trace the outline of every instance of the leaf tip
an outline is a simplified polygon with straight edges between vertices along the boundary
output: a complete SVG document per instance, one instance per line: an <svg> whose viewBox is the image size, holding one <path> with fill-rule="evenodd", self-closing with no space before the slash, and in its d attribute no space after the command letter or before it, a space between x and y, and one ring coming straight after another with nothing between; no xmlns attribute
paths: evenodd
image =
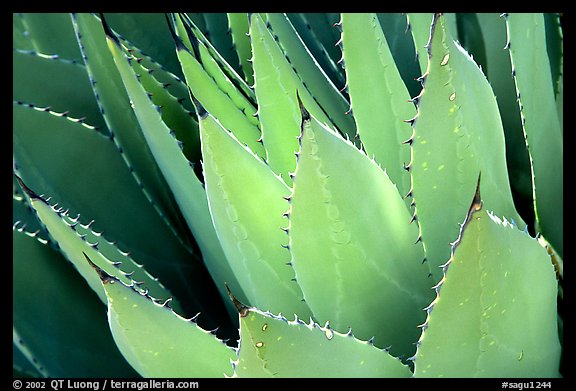
<svg viewBox="0 0 576 391"><path fill-rule="evenodd" d="M85 252L82 252L82 253L89 264L96 272L98 275L100 279L103 284L110 283L114 283L116 280L116 278L112 276L95 264L94 264Z"/></svg>
<svg viewBox="0 0 576 391"><path fill-rule="evenodd" d="M311 118L310 114L306 108L305 108L301 99L299 95L298 90L296 90L296 94L301 114L302 122L305 122L310 120Z"/></svg>
<svg viewBox="0 0 576 391"><path fill-rule="evenodd" d="M232 293L227 283L224 283L225 287L230 298L238 312L240 316L241 317L245 317L248 315L249 311L249 307L240 302Z"/></svg>
<svg viewBox="0 0 576 391"><path fill-rule="evenodd" d="M99 14L101 20L104 31L106 36L111 39L116 45L120 47L121 45L120 41L116 35L112 30L108 23L105 19L103 13Z"/></svg>
<svg viewBox="0 0 576 391"><path fill-rule="evenodd" d="M15 176L17 181L25 193L32 199L37 199L43 201L44 201L43 198L26 185L23 181L18 175L14 173L14 177Z"/></svg>

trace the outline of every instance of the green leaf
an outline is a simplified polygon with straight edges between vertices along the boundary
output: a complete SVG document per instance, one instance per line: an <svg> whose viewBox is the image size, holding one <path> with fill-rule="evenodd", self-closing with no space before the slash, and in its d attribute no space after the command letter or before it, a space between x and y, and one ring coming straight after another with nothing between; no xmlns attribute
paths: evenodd
<svg viewBox="0 0 576 391"><path fill-rule="evenodd" d="M98 279L91 269L86 263L84 254L88 254L101 268L127 283L130 282L129 275L137 281L144 283L153 294L159 298L168 299L171 295L164 286L154 279L126 253L119 250L113 243L106 240L101 233L94 232L90 227L91 224L82 224L80 217L72 218L64 211L50 204L22 183L22 185L29 197L30 203L39 218L46 227L52 239L56 241L60 250L65 257L73 263L78 271L86 280L92 289L105 301L105 296Z"/></svg>
<svg viewBox="0 0 576 391"><path fill-rule="evenodd" d="M313 117L307 119L304 113L302 144L294 181L294 188L289 215L289 246L296 278L317 321L321 323L329 321L335 330L345 332L350 326L359 338L367 340L373 337L375 345L381 347L392 345L390 351L394 356L407 355L414 351L419 332L416 326L425 319L422 309L432 300L432 281L428 278L429 268L423 261L422 245L417 242L418 230L416 225L411 223L410 214L396 187L379 167L353 145L322 125Z"/></svg>
<svg viewBox="0 0 576 391"><path fill-rule="evenodd" d="M295 153L298 149L298 140L300 119L296 91L305 91L305 88L284 57L281 51L259 15L251 15L250 35L252 43L255 88L259 111L259 116L262 126L262 142L266 150L266 160L272 170L282 177L287 184L291 185L292 181L290 174L294 172L296 165ZM307 102L314 100L308 93L303 99ZM322 111L316 104L317 111Z"/></svg>
<svg viewBox="0 0 576 391"><path fill-rule="evenodd" d="M421 91L422 87L418 79L421 74L418 60L415 54L414 41L409 26L406 14L400 13L377 13L378 19L393 58L410 96L416 96Z"/></svg>
<svg viewBox="0 0 576 391"><path fill-rule="evenodd" d="M254 83L252 62L251 64L252 52L250 40L248 35L249 31L249 24L248 15L245 13L227 13L228 24L233 44L237 54L244 78L249 85L253 85Z"/></svg>
<svg viewBox="0 0 576 391"><path fill-rule="evenodd" d="M35 358L31 355L29 351L15 330L13 328L13 371L14 377L31 377L38 378L42 376L39 370L34 366L34 362Z"/></svg>
<svg viewBox="0 0 576 391"><path fill-rule="evenodd" d="M143 87L150 96L153 104L160 108L161 117L167 127L171 129L175 133L175 137L182 143L182 150L187 159L195 164L201 161L199 130L195 113L185 109L178 99L171 94L166 87L157 80L154 76L159 72L153 72L154 68L150 69L143 66L137 57L132 56L133 51L129 51L128 58L133 69Z"/></svg>
<svg viewBox="0 0 576 391"><path fill-rule="evenodd" d="M115 37L110 35L107 38L109 47L131 100L133 108L149 147L155 158L199 246L206 265L211 274L223 298L228 296L224 289L224 281L232 284L235 280L217 237L212 222L205 190L181 150L176 139L171 135L171 131L162 120L161 116L144 90Z"/></svg>
<svg viewBox="0 0 576 391"><path fill-rule="evenodd" d="M31 49L38 53L48 55L55 55L62 59L82 62L82 56L71 22L69 13L19 13L21 24L29 41L33 47ZM15 49L29 49L26 47L19 47L15 46Z"/></svg>
<svg viewBox="0 0 576 391"><path fill-rule="evenodd" d="M293 282L294 272L288 265L290 261L290 253L284 248L289 240L281 229L286 225L285 213L288 207L285 199L291 192L281 179L274 174L267 165L249 151L210 115L206 113L200 120L204 172L208 201L215 228L229 263L248 301L252 305L272 311L307 317L311 314L306 304L302 302L302 294L297 284Z"/></svg>
<svg viewBox="0 0 576 391"><path fill-rule="evenodd" d="M109 133L118 149L129 166L131 174L143 189L146 196L156 211L167 222L169 227L177 233L176 237L180 239L187 248L191 246L185 241L186 235L186 227L181 221L181 216L173 196L170 191L162 174L156 163L143 135L118 71L114 65L114 61L107 47L104 31L102 23L95 15L80 13L73 15L72 19L77 36L81 46L85 64L99 105L109 129Z"/></svg>
<svg viewBox="0 0 576 391"><path fill-rule="evenodd" d="M487 64L486 51L485 47L487 44L484 40L479 19L479 14L473 13L458 13L456 16L456 21L458 36L458 42L471 56L485 74L487 74ZM457 36L451 31L453 38Z"/></svg>
<svg viewBox="0 0 576 391"><path fill-rule="evenodd" d="M509 53L504 48L507 42L506 21L499 13L478 13L477 16L486 51L486 66L484 70L496 97L504 130L506 150L506 159L510 178L513 178L510 183L514 198L515 204L519 213L528 224L534 221L534 216L532 192L531 165L529 155L526 147L512 71Z"/></svg>
<svg viewBox="0 0 576 391"><path fill-rule="evenodd" d="M14 50L23 50L30 51L34 50L33 42L31 41L29 32L27 30L23 19L24 13L13 13L13 36L13 46Z"/></svg>
<svg viewBox="0 0 576 391"><path fill-rule="evenodd" d="M229 90L222 90L218 84L207 71L204 67L204 63L199 62L195 56L184 44L180 38L175 36L177 53L192 96L199 101L206 110L216 117L226 128L231 130L239 140L248 145L252 151L262 157L265 157L265 150L260 142L261 132L251 115L249 118L247 113L240 107L236 103L229 94ZM240 94L233 85L226 83L228 89L235 92L236 94Z"/></svg>
<svg viewBox="0 0 576 391"><path fill-rule="evenodd" d="M319 66L285 14L275 13L269 13L266 20L268 28L277 40L280 47L296 73L306 87L309 92L323 109L330 120L342 134L346 134L349 138L353 138L356 133L355 125L352 116L346 114L349 110L349 104Z"/></svg>
<svg viewBox="0 0 576 391"><path fill-rule="evenodd" d="M208 276L199 259L182 247L161 218L151 206L132 176L121 155L111 140L94 131L90 126L46 110L14 103L13 112L14 127L13 134L14 158L19 175L27 185L39 194L54 198L62 208L68 209L71 216L81 214L85 224L94 219L93 230L106 233L107 239L118 243L116 247L131 253L132 257L161 279L185 303L194 303L198 297L190 286L192 280L205 281Z"/></svg>
<svg viewBox="0 0 576 391"><path fill-rule="evenodd" d="M345 77L342 67L338 64L341 54L336 44L339 38L325 30L329 29L336 30L335 26L328 26L325 14L288 13L287 16L305 45L309 50L313 58L317 61L319 66L326 74L334 85L341 91L345 85ZM330 51L334 52L334 60L329 53Z"/></svg>
<svg viewBox="0 0 576 391"><path fill-rule="evenodd" d="M328 326L322 327L311 321L307 324L297 318L292 322L283 317L262 312L251 307L240 319L240 329L241 337L237 360L235 364L235 375L239 377L315 377L319 378L334 377L389 377L406 378L412 375L410 368L384 350L374 347L372 343L356 339L351 332L344 334L334 331Z"/></svg>
<svg viewBox="0 0 576 391"><path fill-rule="evenodd" d="M129 52L131 56L136 58L139 63L151 73L153 73L153 77L159 82L189 111L194 111L194 108L190 99L188 87L180 76L174 74L168 70L162 65L135 46L129 41L119 36L118 37L122 44Z"/></svg>
<svg viewBox="0 0 576 391"><path fill-rule="evenodd" d="M14 177L13 184L13 224L19 223L17 225L28 232L35 233L40 238L47 241L49 238L47 233L41 223L36 216L34 210L29 203L26 197L23 193L17 181L16 177Z"/></svg>
<svg viewBox="0 0 576 391"><path fill-rule="evenodd" d="M549 59L550 66L555 95L557 95L563 83L562 79L563 71L563 36L562 27L559 13L544 13L546 40L546 47Z"/></svg>
<svg viewBox="0 0 576 391"><path fill-rule="evenodd" d="M204 17L206 25L206 35L209 39L209 41L213 47L215 52L219 53L219 56L237 72L239 70L240 64L237 53L234 48L233 43L232 36L229 29L229 21L226 13L219 12L221 13L204 13Z"/></svg>
<svg viewBox="0 0 576 391"><path fill-rule="evenodd" d="M13 336L14 348L19 350L41 375L53 377L133 377L137 375L124 359L116 347L107 326L104 306L87 286L75 269L59 253L43 242L20 229L15 229L13 233L13 289Z"/></svg>
<svg viewBox="0 0 576 391"><path fill-rule="evenodd" d="M28 102L40 107L50 107L53 111L68 112L71 117L78 118L85 117L86 122L96 127L104 134L108 133L105 122L94 97L89 77L83 63L64 60L54 56L47 56L33 52L13 50L13 100Z"/></svg>
<svg viewBox="0 0 576 391"><path fill-rule="evenodd" d="M185 319L173 312L167 302L160 303L132 283L127 285L96 267L106 294L108 305L108 321L116 344L128 362L144 377L169 377L180 378L203 377L222 377L233 373L230 361L235 357L235 351L209 332L199 327L193 319Z"/></svg>
<svg viewBox="0 0 576 391"><path fill-rule="evenodd" d="M534 206L538 227L536 227L562 257L563 251L563 135L560 125L549 61L546 49L545 21L542 14L509 14L506 18L510 53L524 132L532 165Z"/></svg>
<svg viewBox="0 0 576 391"><path fill-rule="evenodd" d="M514 207L507 172L503 131L496 100L488 82L478 67L470 57L452 38L446 27L444 16L435 15L432 36L429 47L429 61L428 70L424 80L425 86L418 99L418 112L413 124L413 135L408 141L412 146L412 158L408 167L412 177L412 195L426 253L426 257L429 262L436 282L442 277L440 267L449 258L450 242L458 233L458 225L466 214L470 195L474 192L479 172L482 172L482 185L485 204L495 212L512 220L522 229L526 226Z"/></svg>
<svg viewBox="0 0 576 391"><path fill-rule="evenodd" d="M452 250L452 255L446 266L444 278L437 287L438 295L428 309L428 315L415 359L415 377L555 377L559 376L560 347L557 324L557 283L553 266L545 249L536 240L509 223L483 208L478 194L464 223L459 237Z"/></svg>
<svg viewBox="0 0 576 391"><path fill-rule="evenodd" d="M184 77L173 49L173 42L163 13L138 13L130 12L128 13L105 13L104 17L110 25L112 29L139 48L165 67L168 71L180 77Z"/></svg>
<svg viewBox="0 0 576 391"><path fill-rule="evenodd" d="M342 38L344 62L351 105L359 135L367 155L371 157L385 169L391 181L398 187L398 191L403 195L408 193L410 186L410 176L403 167L410 161L410 148L402 143L412 134L410 124L405 121L414 117L416 113L414 105L409 102L410 96L397 68L376 14L356 13L352 14L344 13L342 17Z"/></svg>
<svg viewBox="0 0 576 391"><path fill-rule="evenodd" d="M259 125L256 116L255 99L254 92L214 47L203 34L185 14L180 14L176 19L176 28L179 32L179 36L185 43L188 50L192 53L202 66L208 75L215 81L218 86L234 103L246 116L250 122L257 126Z"/></svg>
<svg viewBox="0 0 576 391"><path fill-rule="evenodd" d="M408 13L407 16L409 25L411 30L417 57L420 65L421 74L423 75L426 73L428 66L428 57L426 47L430 37L430 31L433 15L432 13Z"/></svg>

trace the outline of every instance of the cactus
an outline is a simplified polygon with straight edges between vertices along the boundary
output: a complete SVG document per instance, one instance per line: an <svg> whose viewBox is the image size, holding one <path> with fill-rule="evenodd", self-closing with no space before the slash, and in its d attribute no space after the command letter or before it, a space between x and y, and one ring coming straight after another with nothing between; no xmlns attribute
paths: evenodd
<svg viewBox="0 0 576 391"><path fill-rule="evenodd" d="M563 79L561 16L549 14L183 14L13 14L13 376L62 377L562 377L563 229Z"/></svg>

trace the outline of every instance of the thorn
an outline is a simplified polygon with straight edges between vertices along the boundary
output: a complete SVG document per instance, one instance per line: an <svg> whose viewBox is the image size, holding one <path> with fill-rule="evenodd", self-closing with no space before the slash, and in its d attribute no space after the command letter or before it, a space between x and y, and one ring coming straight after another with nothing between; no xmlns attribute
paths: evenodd
<svg viewBox="0 0 576 391"><path fill-rule="evenodd" d="M476 188L473 200L470 208L468 213L469 215L466 220L465 225L468 220L473 212L481 210L483 204L481 199L480 188L481 176L481 172L479 172Z"/></svg>
<svg viewBox="0 0 576 391"><path fill-rule="evenodd" d="M165 13L166 20L169 28L169 30L176 45L176 48L178 51L183 50L188 51L180 37L177 35L174 29L172 22L171 22L167 13Z"/></svg>
<svg viewBox="0 0 576 391"><path fill-rule="evenodd" d="M298 90L296 90L296 93L299 106L300 109L302 122L309 121L311 120L310 114L304 106L298 92Z"/></svg>
<svg viewBox="0 0 576 391"><path fill-rule="evenodd" d="M192 100L192 102L196 110L197 114L200 119L206 119L208 115L207 111L204 107L196 98L193 94L189 87L188 89Z"/></svg>
<svg viewBox="0 0 576 391"><path fill-rule="evenodd" d="M27 195L32 199L37 199L45 202L45 200L43 200L41 196L40 196L27 186L17 174L14 174L19 184Z"/></svg>
<svg viewBox="0 0 576 391"><path fill-rule="evenodd" d="M412 118L407 120L403 120L403 122L408 123L412 126L413 126L415 122L417 117L416 116Z"/></svg>
<svg viewBox="0 0 576 391"><path fill-rule="evenodd" d="M245 317L248 315L249 311L249 307L240 302L232 293L230 289L227 284L228 283L224 283L228 294L238 312L239 312L240 317Z"/></svg>
<svg viewBox="0 0 576 391"><path fill-rule="evenodd" d="M106 21L103 14L101 12L100 14L100 18L104 29L105 35L113 40L119 48L121 48L121 44L119 39L118 38L114 33Z"/></svg>
<svg viewBox="0 0 576 391"><path fill-rule="evenodd" d="M86 254L86 253L82 252L85 258L93 269L94 269L100 278L100 279L104 284L109 283L114 283L117 279L114 277L110 275L98 266L94 264L91 260Z"/></svg>

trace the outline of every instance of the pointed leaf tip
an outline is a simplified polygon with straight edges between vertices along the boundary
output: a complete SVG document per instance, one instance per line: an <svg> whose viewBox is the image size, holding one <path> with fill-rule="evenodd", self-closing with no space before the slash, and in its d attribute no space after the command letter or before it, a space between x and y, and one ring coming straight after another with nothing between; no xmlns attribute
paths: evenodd
<svg viewBox="0 0 576 391"><path fill-rule="evenodd" d="M183 50L187 50L187 49L181 39L177 34L171 21L169 16L166 12L165 14L166 22L167 22L169 29L171 35L175 43L177 51Z"/></svg>
<svg viewBox="0 0 576 391"><path fill-rule="evenodd" d="M95 270L103 284L110 283L114 283L117 279L114 277L110 275L98 266L92 262L85 252L82 252L87 261L91 267Z"/></svg>
<svg viewBox="0 0 576 391"><path fill-rule="evenodd" d="M104 31L106 36L110 38L120 47L121 45L120 41L116 35L112 30L105 19L103 13L99 13L99 16L101 20Z"/></svg>
<svg viewBox="0 0 576 391"><path fill-rule="evenodd" d="M473 200L468 213L469 217L473 212L478 211L482 209L482 201L480 192L481 172L479 172L476 189L475 192Z"/></svg>
<svg viewBox="0 0 576 391"><path fill-rule="evenodd" d="M32 199L37 199L43 201L45 200L26 185L20 177L16 174L14 174L19 184L25 193Z"/></svg>
<svg viewBox="0 0 576 391"><path fill-rule="evenodd" d="M239 312L240 317L245 317L248 315L249 311L249 307L240 302L232 293L227 283L224 283L228 294L238 312Z"/></svg>
<svg viewBox="0 0 576 391"><path fill-rule="evenodd" d="M200 119L205 119L208 115L208 113L204 106L202 105L198 99L194 96L192 92L189 87L189 93L193 104L196 110L196 112Z"/></svg>
<svg viewBox="0 0 576 391"><path fill-rule="evenodd" d="M301 114L302 122L308 121L311 119L310 114L306 108L305 108L301 99L299 95L298 90L296 90L296 94L300 110Z"/></svg>
<svg viewBox="0 0 576 391"><path fill-rule="evenodd" d="M194 56L201 65L203 63L200 52L198 39L192 30L190 22L185 14L180 13L180 17L182 21L187 35L189 39L192 46Z"/></svg>

